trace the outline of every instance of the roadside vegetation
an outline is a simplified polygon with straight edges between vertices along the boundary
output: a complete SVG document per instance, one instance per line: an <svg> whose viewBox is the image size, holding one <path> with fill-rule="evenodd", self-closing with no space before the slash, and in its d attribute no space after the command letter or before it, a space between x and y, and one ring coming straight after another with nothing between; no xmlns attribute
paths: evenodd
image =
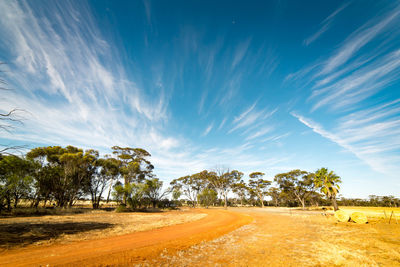
<svg viewBox="0 0 400 267"><path fill-rule="evenodd" d="M277 174L271 179L266 179L263 172L251 172L247 178L239 171L220 167L174 179L168 188L163 187L163 182L153 174L154 167L150 161L150 154L145 149L114 146L112 155L100 156L98 151L91 149L85 150L75 147L48 146L34 148L24 156L5 154L0 155L0 212L17 215L22 212L20 207L31 208L26 212L35 214L46 213L43 208L52 209L57 208L65 210L74 207L78 200L89 199L92 209L98 209L112 202L118 204L117 211L135 211L162 208L175 208L182 205L196 207L200 205L205 207L214 206L273 206L300 207L304 209L309 206L332 206L336 211L339 205L383 206L396 207L400 205L400 200L391 196L372 196L367 200L338 198L341 181L340 177L326 168L321 168L315 172L296 170Z"/></svg>

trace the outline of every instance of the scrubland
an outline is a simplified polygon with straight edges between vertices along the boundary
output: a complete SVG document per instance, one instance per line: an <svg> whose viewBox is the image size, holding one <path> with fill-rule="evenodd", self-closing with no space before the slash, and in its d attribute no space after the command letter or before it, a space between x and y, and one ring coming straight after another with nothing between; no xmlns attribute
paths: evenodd
<svg viewBox="0 0 400 267"><path fill-rule="evenodd" d="M370 223L361 225L350 222L338 223L332 215L333 211L292 209L286 208L244 208L238 208L199 210L189 210L158 213L126 213L98 212L61 216L53 216L10 218L4 218L0 220L2 254L0 252L0 264L3 259L13 259L25 256L34 263L34 253L41 253L40 247L53 251L86 245L91 253L85 254L84 249L79 253L79 265L99 265L103 263L110 265L127 266L303 266L400 266L400 226L393 217L389 225L389 218L384 218L383 209L388 217L392 211L400 215L400 209L357 207L341 207L350 214L354 211L361 211L367 214ZM135 248L127 246L131 240L140 237L128 233L139 233L143 241ZM101 244L98 251L89 248L91 243L84 243L86 239L95 240L97 244ZM109 241L113 256L107 254ZM60 254L64 262L69 262L69 258ZM243 222L234 224L240 217ZM52 262L59 262L56 255ZM119 242L126 244L119 248ZM236 214L242 217L232 216L228 214Z"/></svg>

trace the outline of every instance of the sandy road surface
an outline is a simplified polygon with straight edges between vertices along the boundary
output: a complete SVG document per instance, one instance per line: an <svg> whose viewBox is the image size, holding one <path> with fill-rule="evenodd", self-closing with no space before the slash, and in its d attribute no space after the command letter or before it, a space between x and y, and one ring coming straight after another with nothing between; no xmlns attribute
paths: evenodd
<svg viewBox="0 0 400 267"><path fill-rule="evenodd" d="M189 248L191 246L205 240L210 240L225 234L240 227L252 221L252 217L247 215L221 210L206 210L204 209L199 212L208 213L206 217L198 221L177 225L170 226L150 231L136 233L96 240L76 242L70 244L32 247L32 246L21 249L7 251L0 254L0 266L49 266L60 265L79 266L102 265L122 265L141 262L157 257L166 247L171 253Z"/></svg>

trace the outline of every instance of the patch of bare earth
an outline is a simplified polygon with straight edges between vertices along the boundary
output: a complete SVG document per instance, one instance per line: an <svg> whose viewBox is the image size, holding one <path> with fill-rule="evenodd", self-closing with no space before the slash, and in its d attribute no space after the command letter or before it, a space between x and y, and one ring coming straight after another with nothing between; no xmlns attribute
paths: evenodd
<svg viewBox="0 0 400 267"><path fill-rule="evenodd" d="M77 241L96 239L155 229L167 226L189 222L201 219L207 215L203 213L193 212L188 210L153 213L119 213L102 211L98 210L90 213L58 216L53 215L38 217L30 217L4 218L0 219L0 251L4 251L10 249L15 249L29 245L48 245L56 243L62 244Z"/></svg>
<svg viewBox="0 0 400 267"><path fill-rule="evenodd" d="M322 216L319 212L290 211L286 209L237 208L231 210L252 216L254 220L252 223L211 241L203 242L185 250L170 254L167 247L159 257L147 261L137 266L272 266L400 266L400 225L389 224L382 222L374 222L364 225L357 225L353 223L337 223L333 217Z"/></svg>

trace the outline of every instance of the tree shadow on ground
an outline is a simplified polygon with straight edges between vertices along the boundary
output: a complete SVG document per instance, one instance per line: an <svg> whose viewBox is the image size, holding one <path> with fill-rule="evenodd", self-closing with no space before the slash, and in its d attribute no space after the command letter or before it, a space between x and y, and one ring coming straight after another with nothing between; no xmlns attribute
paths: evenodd
<svg viewBox="0 0 400 267"><path fill-rule="evenodd" d="M93 230L99 230L113 227L113 224L108 223L88 222L62 222L58 223L14 223L0 224L0 248L3 249L11 249L10 248L26 246L33 243L57 238L62 235L70 235Z"/></svg>
<svg viewBox="0 0 400 267"><path fill-rule="evenodd" d="M89 213L95 211L102 211L111 212L116 209L113 207L109 207L96 209L90 208L81 208L77 207L69 208L60 208L48 207L44 208L42 207L40 208L15 208L10 211L4 210L0 212L0 218L4 218L25 217L32 217L49 216L53 215L60 216L67 215L82 214Z"/></svg>

